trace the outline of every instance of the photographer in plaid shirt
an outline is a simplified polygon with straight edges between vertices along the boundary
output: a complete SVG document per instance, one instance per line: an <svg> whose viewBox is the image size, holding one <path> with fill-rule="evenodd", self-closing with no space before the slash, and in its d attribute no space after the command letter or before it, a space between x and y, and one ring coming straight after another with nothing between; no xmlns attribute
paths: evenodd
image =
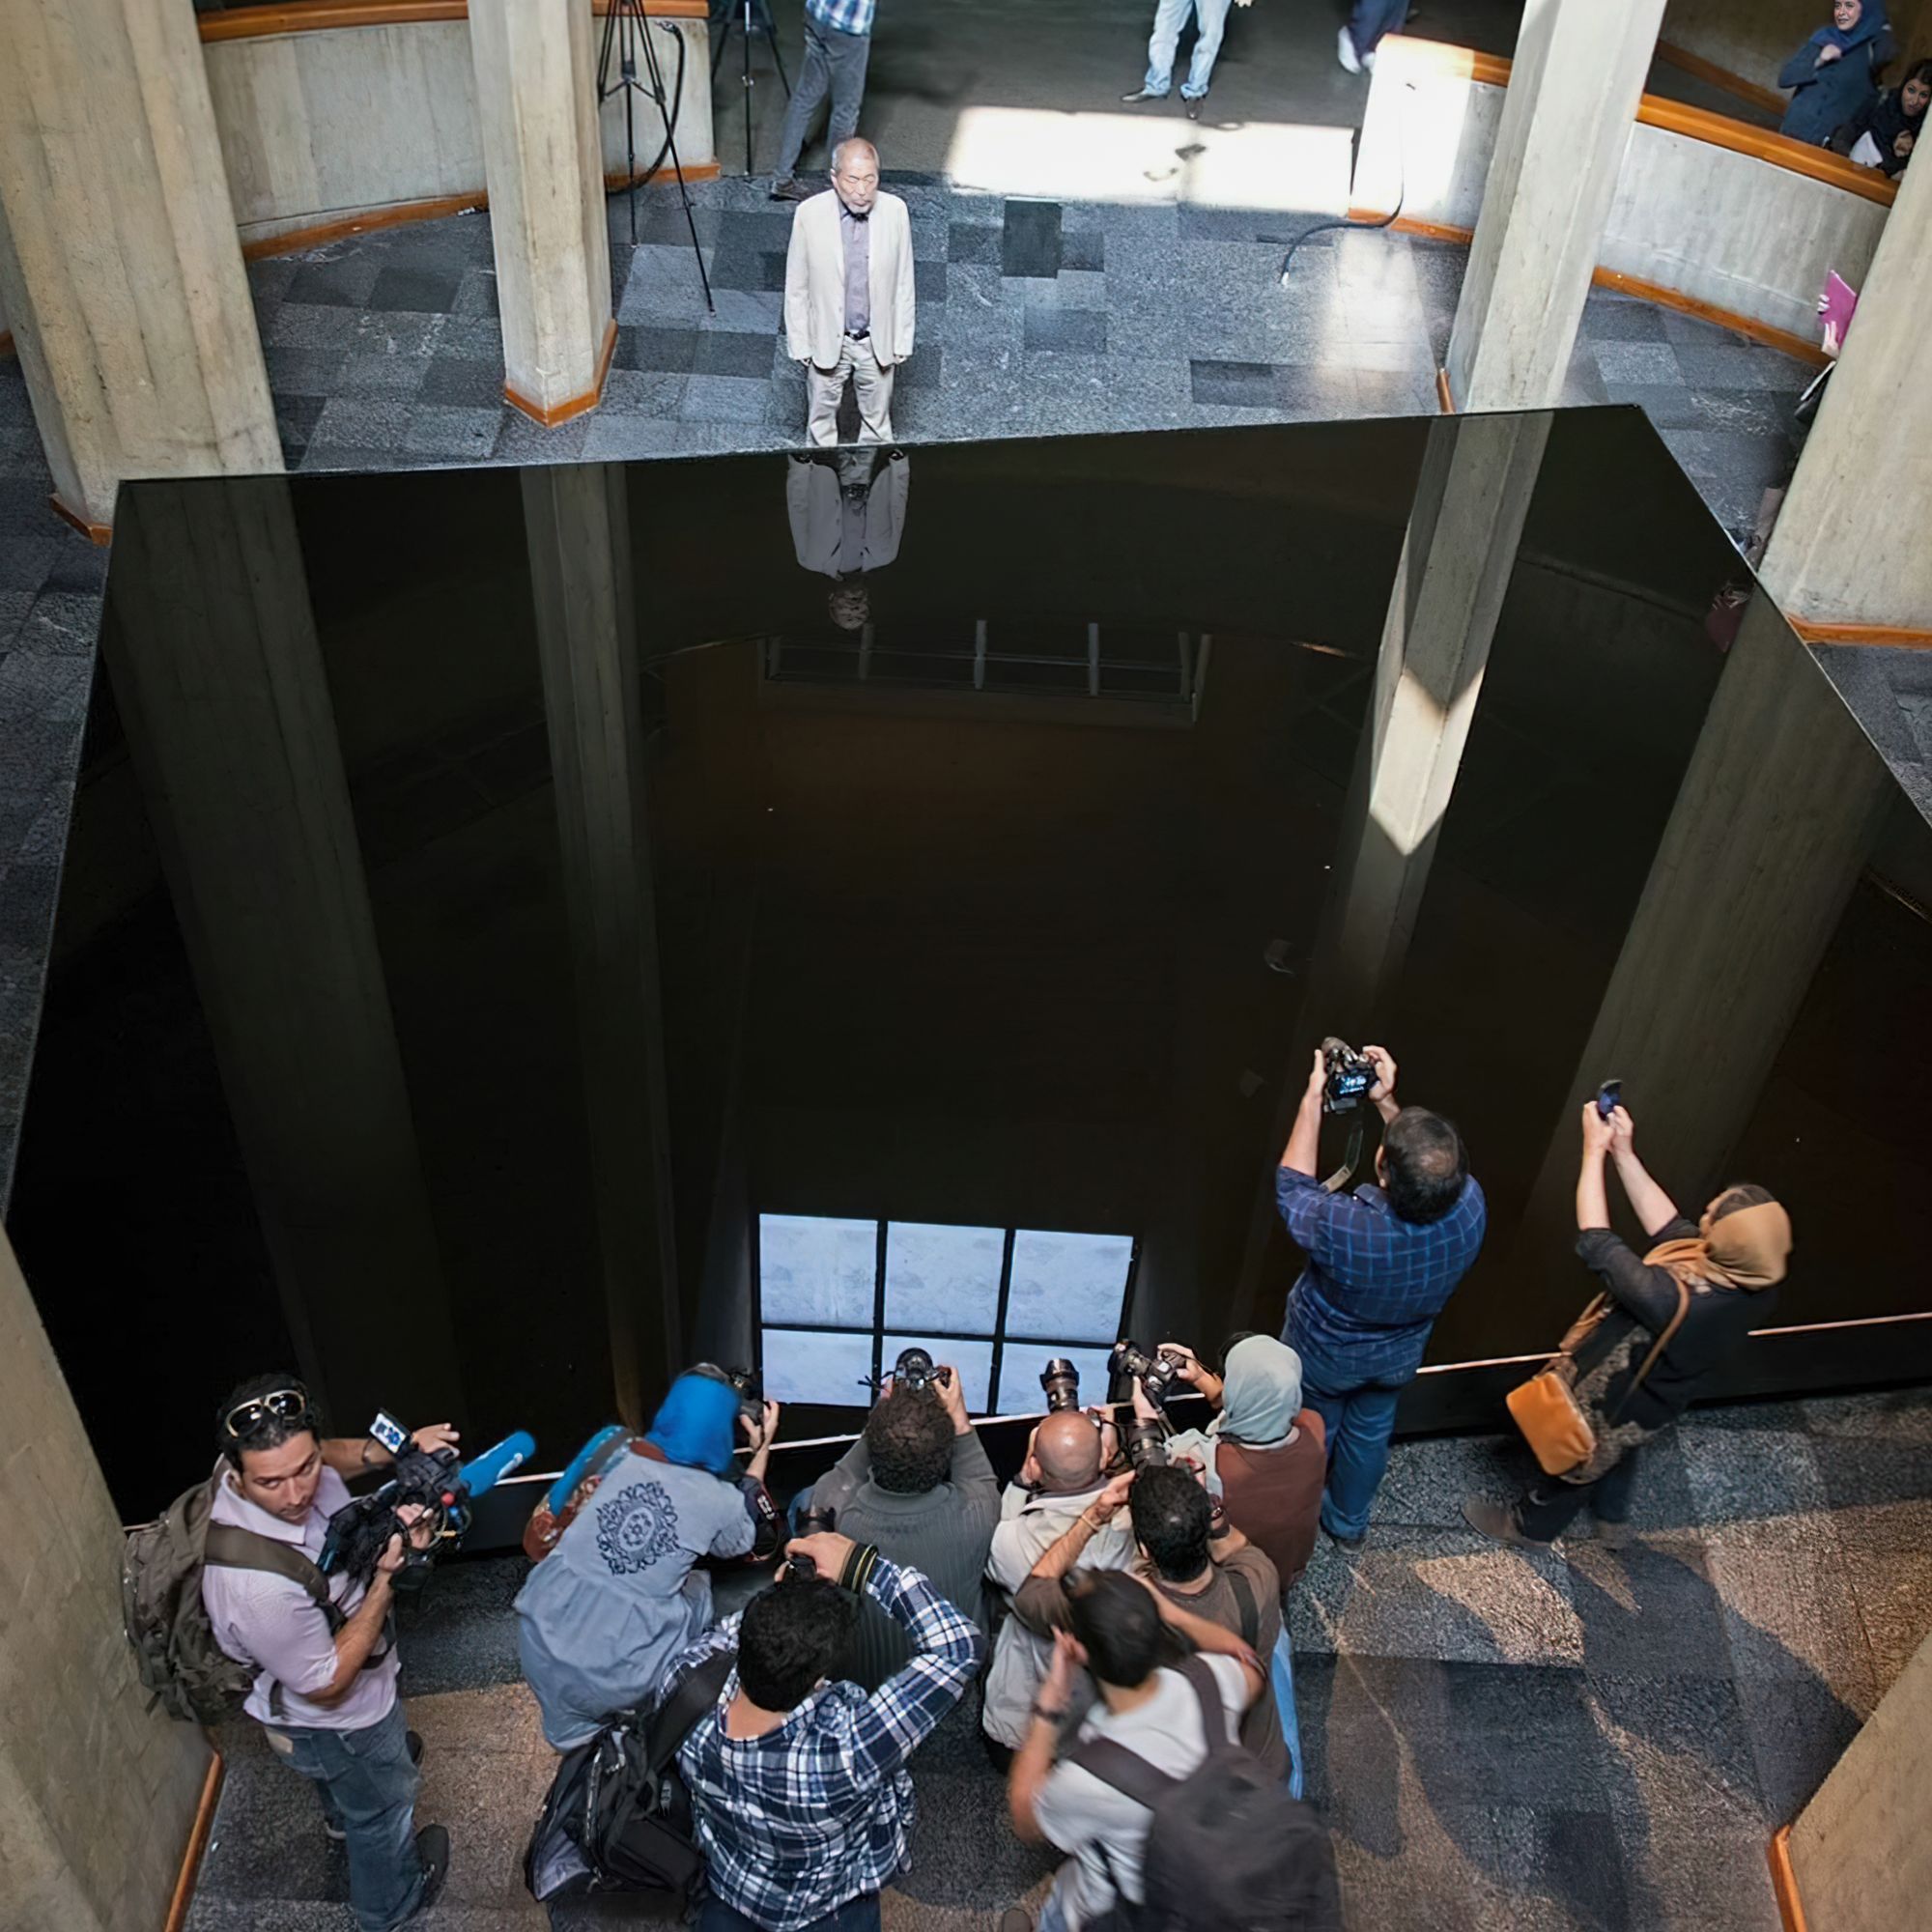
<svg viewBox="0 0 1932 1932"><path fill-rule="evenodd" d="M1301 1357L1304 1401L1322 1417L1330 1464L1320 1520L1322 1529L1346 1548L1360 1545L1386 1463L1399 1393L1419 1369L1435 1320L1480 1252L1486 1227L1486 1203L1454 1124L1426 1109L1397 1106L1395 1062L1384 1048L1363 1046L1378 1076L1366 1095L1385 1123L1375 1164L1376 1183L1330 1193L1317 1178L1326 1065L1320 1048L1277 1174L1276 1204L1289 1233L1308 1260L1291 1293L1282 1340Z"/></svg>
<svg viewBox="0 0 1932 1932"><path fill-rule="evenodd" d="M871 1932L880 1925L879 1890L907 1865L915 1799L905 1761L956 1703L984 1660L984 1640L976 1626L911 1566L894 1566L871 1548L829 1530L790 1542L786 1555L810 1557L816 1576L800 1577L786 1565L778 1582L683 1654L670 1670L661 1694L668 1698L683 1675L712 1654L736 1649L738 1662L712 1712L700 1719L679 1749L679 1764L690 1791L709 1885L698 1932ZM852 1642L861 1596L868 1597L906 1632L912 1661L870 1696L851 1681L828 1681Z"/></svg>

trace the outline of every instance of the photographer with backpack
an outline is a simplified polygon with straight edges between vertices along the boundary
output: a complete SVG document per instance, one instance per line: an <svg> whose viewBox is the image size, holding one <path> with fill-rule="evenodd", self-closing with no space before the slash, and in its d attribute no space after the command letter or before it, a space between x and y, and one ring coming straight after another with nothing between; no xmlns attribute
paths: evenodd
<svg viewBox="0 0 1932 1932"><path fill-rule="evenodd" d="M250 1677L242 1709L262 1724L271 1747L292 1768L317 1784L328 1836L347 1843L351 1903L361 1932L388 1932L432 1905L447 1874L450 1842L442 1826L415 1831L413 1814L420 1743L408 1731L395 1690L399 1664L389 1619L393 1577L406 1560L402 1535L392 1535L366 1586L340 1569L326 1578L317 1567L332 1517L352 1500L343 1478L389 1463L391 1453L373 1439L326 1438L306 1390L289 1375L269 1375L244 1382L227 1397L217 1413L216 1439L221 1458L207 1502L199 1593L213 1642ZM457 1432L440 1423L415 1432L417 1446L432 1450L454 1444ZM201 1492L191 1492L169 1515L188 1514Z"/></svg>
<svg viewBox="0 0 1932 1932"><path fill-rule="evenodd" d="M1312 1813L1236 1742L1242 1717L1268 1690L1265 1668L1239 1637L1180 1606L1141 1579L1118 1571L1074 1571L1065 1579L1069 1630L1062 1632L1009 1781L1009 1809L1019 1836L1069 1852L1040 1917L1040 1932L1131 1932L1135 1927L1199 1928L1199 1932L1340 1932L1340 1907L1331 1848ZM1079 1668L1084 1665L1097 1684L1099 1698L1055 1761ZM1015 1932L1025 1914L1009 1913L1001 1932ZM1180 1657L1177 1636L1193 1643L1197 1655Z"/></svg>

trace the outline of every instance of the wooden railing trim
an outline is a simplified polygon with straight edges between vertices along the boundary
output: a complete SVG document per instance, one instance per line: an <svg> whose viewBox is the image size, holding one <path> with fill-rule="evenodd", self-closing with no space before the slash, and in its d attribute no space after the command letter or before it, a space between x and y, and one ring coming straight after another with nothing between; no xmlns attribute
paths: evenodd
<svg viewBox="0 0 1932 1932"><path fill-rule="evenodd" d="M1781 118L1789 104L1787 99L1781 92L1753 81L1703 56L1661 39L1656 45L1656 56L1662 62Z"/></svg>
<svg viewBox="0 0 1932 1932"><path fill-rule="evenodd" d="M198 30L205 44L322 31L468 19L468 0L313 0L313 4L285 0L284 4L260 6L197 15ZM651 17L708 18L708 0L646 0L646 12ZM592 12L601 15L609 11L610 0L592 0Z"/></svg>
<svg viewBox="0 0 1932 1932"><path fill-rule="evenodd" d="M1878 170L1862 168L1829 151L1712 112L1646 94L1639 100L1637 122L1747 156L1888 207L1896 199L1897 185ZM1402 70L1470 79L1487 85L1507 86L1512 63L1472 49L1404 36L1389 36L1378 48L1378 63L1392 60Z"/></svg>

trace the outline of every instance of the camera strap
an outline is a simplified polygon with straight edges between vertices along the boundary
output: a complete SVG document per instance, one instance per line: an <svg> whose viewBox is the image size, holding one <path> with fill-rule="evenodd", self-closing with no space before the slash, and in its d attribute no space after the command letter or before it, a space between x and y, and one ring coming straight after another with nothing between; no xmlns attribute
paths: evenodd
<svg viewBox="0 0 1932 1932"><path fill-rule="evenodd" d="M1366 1129L1359 1104L1351 1119L1343 1163L1321 1183L1323 1190L1332 1194L1340 1191L1347 1186L1360 1161Z"/></svg>

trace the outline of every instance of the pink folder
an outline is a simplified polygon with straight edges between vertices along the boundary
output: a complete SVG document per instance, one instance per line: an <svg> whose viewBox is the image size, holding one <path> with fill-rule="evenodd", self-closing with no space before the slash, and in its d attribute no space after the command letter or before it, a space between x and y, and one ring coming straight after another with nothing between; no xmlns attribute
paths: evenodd
<svg viewBox="0 0 1932 1932"><path fill-rule="evenodd" d="M1858 293L1833 271L1830 270L1823 294L1820 312L1823 325L1833 327L1837 341L1842 347L1846 329L1858 304Z"/></svg>

